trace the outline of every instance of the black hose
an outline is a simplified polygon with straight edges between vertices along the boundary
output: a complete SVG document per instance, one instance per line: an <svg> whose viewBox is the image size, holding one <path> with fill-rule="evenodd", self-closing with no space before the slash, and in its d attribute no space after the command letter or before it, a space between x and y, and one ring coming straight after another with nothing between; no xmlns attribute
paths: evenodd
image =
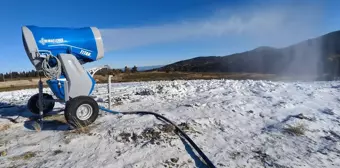
<svg viewBox="0 0 340 168"><path fill-rule="evenodd" d="M7 108L11 108L16 106L12 105L7 105L5 106L0 106L0 109Z"/></svg>
<svg viewBox="0 0 340 168"><path fill-rule="evenodd" d="M135 114L142 115L153 115L157 118L159 118L169 123L175 127L177 132L179 132L191 145L191 146L195 148L195 149L199 154L205 162L208 167L211 168L215 168L214 164L210 161L210 160L203 152L193 141L184 131L180 129L177 125L167 118L159 114L154 112L144 111L126 112L117 112L101 107L100 108L101 110L112 113L116 114L131 115Z"/></svg>

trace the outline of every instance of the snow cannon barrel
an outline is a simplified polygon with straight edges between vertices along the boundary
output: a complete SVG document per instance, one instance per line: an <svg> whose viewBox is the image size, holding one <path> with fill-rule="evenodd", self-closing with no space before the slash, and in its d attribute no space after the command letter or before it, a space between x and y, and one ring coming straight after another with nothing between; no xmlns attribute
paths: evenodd
<svg viewBox="0 0 340 168"><path fill-rule="evenodd" d="M58 54L71 54L75 56L80 62L82 64L95 61L103 58L104 54L104 50L102 38L99 30L95 27L72 28L50 27L26 26L22 26L22 38L26 53L37 70L41 69L41 63L43 59L44 55L49 55L58 56Z"/></svg>

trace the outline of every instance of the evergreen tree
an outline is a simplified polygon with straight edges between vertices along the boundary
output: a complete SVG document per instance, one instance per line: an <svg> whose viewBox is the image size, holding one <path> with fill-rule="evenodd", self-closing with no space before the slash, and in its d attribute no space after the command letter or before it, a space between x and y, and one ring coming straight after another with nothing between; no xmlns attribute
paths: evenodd
<svg viewBox="0 0 340 168"><path fill-rule="evenodd" d="M132 74L133 73L137 72L137 67L135 65L131 70Z"/></svg>
<svg viewBox="0 0 340 168"><path fill-rule="evenodd" d="M124 72L126 73L130 73L130 69L126 66L125 65Z"/></svg>

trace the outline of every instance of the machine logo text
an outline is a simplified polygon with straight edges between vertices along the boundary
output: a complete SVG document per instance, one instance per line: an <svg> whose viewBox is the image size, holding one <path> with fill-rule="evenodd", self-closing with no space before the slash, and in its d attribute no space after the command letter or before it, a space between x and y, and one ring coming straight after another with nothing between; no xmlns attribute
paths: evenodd
<svg viewBox="0 0 340 168"><path fill-rule="evenodd" d="M46 39L42 38L39 40L39 44L40 43L43 45L47 44L45 43L57 44L64 43L65 42L63 38L51 39Z"/></svg>
<svg viewBox="0 0 340 168"><path fill-rule="evenodd" d="M92 55L91 54L90 52L83 50L82 51L81 49L80 54L88 56Z"/></svg>

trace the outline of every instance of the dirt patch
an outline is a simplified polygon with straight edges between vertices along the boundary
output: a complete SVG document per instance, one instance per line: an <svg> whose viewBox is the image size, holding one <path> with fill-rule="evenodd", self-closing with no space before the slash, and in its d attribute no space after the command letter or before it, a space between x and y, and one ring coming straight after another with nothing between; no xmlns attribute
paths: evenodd
<svg viewBox="0 0 340 168"><path fill-rule="evenodd" d="M262 163L263 167L267 167L284 168L289 168L285 166L277 163L277 160L272 157L263 151L261 150L256 150L252 152L256 153L255 154L254 159L257 159Z"/></svg>
<svg viewBox="0 0 340 168"><path fill-rule="evenodd" d="M173 157L173 158L168 159L162 162L162 165L166 168L172 168L187 167L193 167L191 166L193 162L193 161L189 159L187 160L181 160L181 159L177 157Z"/></svg>
<svg viewBox="0 0 340 168"><path fill-rule="evenodd" d="M175 131L175 127L173 125L169 124L160 124L159 126L158 124L158 128L161 129L159 130L165 133L172 134L176 133L173 131Z"/></svg>
<svg viewBox="0 0 340 168"><path fill-rule="evenodd" d="M168 143L172 140L177 138L176 135L176 130L174 126L170 124L157 124L153 126L155 127L149 127L144 129L139 133L131 132L133 133L127 132L123 132L119 133L116 136L112 135L111 131L108 131L109 136L114 137L116 138L114 138L117 142L128 143L132 142L138 145L139 144L144 144L141 146L144 146L148 144L150 144L155 145L153 144L159 145L162 143ZM197 133L189 124L186 123L182 123L178 125L184 132Z"/></svg>
<svg viewBox="0 0 340 168"><path fill-rule="evenodd" d="M147 96L148 95L154 95L155 94L153 90L149 89L145 88L147 89L143 89L136 92L135 95Z"/></svg>
<svg viewBox="0 0 340 168"><path fill-rule="evenodd" d="M143 131L141 134L141 140L142 138L145 142L145 140L152 144L156 144L155 143L159 145L159 141L161 140L161 133L160 131L153 128L148 128L144 130Z"/></svg>
<svg viewBox="0 0 340 168"><path fill-rule="evenodd" d="M121 142L131 142L130 137L132 140L132 135L134 134L123 132L117 135L119 136L116 137L116 141Z"/></svg>
<svg viewBox="0 0 340 168"><path fill-rule="evenodd" d="M53 155L57 155L63 152L62 150L55 150L54 152L53 150Z"/></svg>

